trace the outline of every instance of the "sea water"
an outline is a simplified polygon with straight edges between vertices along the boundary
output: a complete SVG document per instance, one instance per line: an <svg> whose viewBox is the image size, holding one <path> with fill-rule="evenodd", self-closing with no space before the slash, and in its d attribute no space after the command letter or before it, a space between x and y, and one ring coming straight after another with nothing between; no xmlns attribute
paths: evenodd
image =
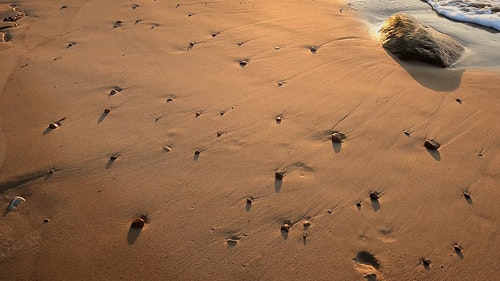
<svg viewBox="0 0 500 281"><path fill-rule="evenodd" d="M363 13L367 21L371 24L373 32L377 32L383 21L395 13L402 12L413 16L425 24L456 39L466 47L465 55L454 66L461 68L492 68L500 71L500 0L346 0L349 7Z"/></svg>

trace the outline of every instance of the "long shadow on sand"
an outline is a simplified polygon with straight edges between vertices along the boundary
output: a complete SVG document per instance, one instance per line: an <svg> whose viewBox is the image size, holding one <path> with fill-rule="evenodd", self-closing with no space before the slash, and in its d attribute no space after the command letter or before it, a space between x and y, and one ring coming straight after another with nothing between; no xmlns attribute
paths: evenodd
<svg viewBox="0 0 500 281"><path fill-rule="evenodd" d="M281 178L275 178L275 192L278 193L280 192L282 185L283 179Z"/></svg>
<svg viewBox="0 0 500 281"><path fill-rule="evenodd" d="M410 76L420 84L425 87L435 91L442 91L446 92L456 90L459 86L461 82L462 76L465 70L461 69L443 68L415 61L403 61L393 54L386 50L387 53L404 69L405 69Z"/></svg>
<svg viewBox="0 0 500 281"><path fill-rule="evenodd" d="M440 152L437 150L432 150L426 149L427 151L436 161L440 161L441 159Z"/></svg>
<svg viewBox="0 0 500 281"><path fill-rule="evenodd" d="M130 245L134 244L137 238L141 232L142 230L142 228L134 228L130 227L130 228L127 235L127 241L128 245Z"/></svg>

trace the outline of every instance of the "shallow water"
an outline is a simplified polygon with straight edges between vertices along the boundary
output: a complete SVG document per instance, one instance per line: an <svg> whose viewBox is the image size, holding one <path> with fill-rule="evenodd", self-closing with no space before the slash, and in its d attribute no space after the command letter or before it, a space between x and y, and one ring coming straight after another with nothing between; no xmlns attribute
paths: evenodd
<svg viewBox="0 0 500 281"><path fill-rule="evenodd" d="M465 55L453 66L457 68L482 68L500 70L500 33L494 29L474 24L456 21L449 19L438 14L430 5L423 1L415 0L353 0L346 2L350 7L363 13L375 36L381 23L391 15L398 12L403 12L411 15L426 24L443 33L450 35L456 39L466 47Z"/></svg>

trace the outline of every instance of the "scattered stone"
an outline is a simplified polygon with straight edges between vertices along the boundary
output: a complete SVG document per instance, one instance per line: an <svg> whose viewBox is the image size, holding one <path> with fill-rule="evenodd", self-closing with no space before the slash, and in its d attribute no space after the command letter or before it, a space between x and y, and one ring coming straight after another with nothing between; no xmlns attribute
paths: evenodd
<svg viewBox="0 0 500 281"><path fill-rule="evenodd" d="M331 137L332 141L332 142L337 143L342 143L343 141L343 137L340 133L336 132L334 133L333 133Z"/></svg>
<svg viewBox="0 0 500 281"><path fill-rule="evenodd" d="M471 200L471 195L468 191L464 191L464 193L463 194L466 200Z"/></svg>
<svg viewBox="0 0 500 281"><path fill-rule="evenodd" d="M278 179L282 179L284 177L285 173L284 171L275 171L275 178Z"/></svg>
<svg viewBox="0 0 500 281"><path fill-rule="evenodd" d="M280 81L276 84L280 87L282 87L284 84L284 82L282 81Z"/></svg>
<svg viewBox="0 0 500 281"><path fill-rule="evenodd" d="M454 244L453 247L453 248L457 254L463 253L462 252L463 248L459 245L458 244Z"/></svg>
<svg viewBox="0 0 500 281"><path fill-rule="evenodd" d="M317 48L313 46L311 47L310 48L311 53L315 54L317 52Z"/></svg>
<svg viewBox="0 0 500 281"><path fill-rule="evenodd" d="M42 221L45 223L51 222L50 221L50 219L46 218Z"/></svg>
<svg viewBox="0 0 500 281"><path fill-rule="evenodd" d="M379 199L380 197L379 198L379 193L375 192L370 192L369 196L371 200L375 200L375 201Z"/></svg>
<svg viewBox="0 0 500 281"><path fill-rule="evenodd" d="M135 8L141 7L137 4L134 4L130 7L133 9L137 9Z"/></svg>
<svg viewBox="0 0 500 281"><path fill-rule="evenodd" d="M332 214L333 212L333 210L332 209L328 209L327 212L328 214Z"/></svg>
<svg viewBox="0 0 500 281"><path fill-rule="evenodd" d="M288 223L284 223L281 227L281 230L286 232L290 232L289 231L291 227Z"/></svg>
<svg viewBox="0 0 500 281"><path fill-rule="evenodd" d="M169 98L165 101L168 103L170 103L174 101L174 98Z"/></svg>
<svg viewBox="0 0 500 281"><path fill-rule="evenodd" d="M119 20L115 22L113 26L113 28L116 28L121 27L122 23L122 21L119 21Z"/></svg>
<svg viewBox="0 0 500 281"><path fill-rule="evenodd" d="M26 201L26 199L20 196L15 196L12 200L8 208L10 211L14 210L17 206Z"/></svg>
<svg viewBox="0 0 500 281"><path fill-rule="evenodd" d="M104 110L105 115L106 114L110 113L111 110L107 108L105 109Z"/></svg>
<svg viewBox="0 0 500 281"><path fill-rule="evenodd" d="M195 153L195 155L200 155L201 151L200 150L196 150Z"/></svg>
<svg viewBox="0 0 500 281"><path fill-rule="evenodd" d="M223 116L225 113L225 111L220 111L219 115L220 113L220 116Z"/></svg>
<svg viewBox="0 0 500 281"><path fill-rule="evenodd" d="M405 130L404 133L406 136L410 136L411 134L411 132L407 130Z"/></svg>
<svg viewBox="0 0 500 281"><path fill-rule="evenodd" d="M145 222L143 218L137 218L133 220L131 224L131 228L141 228L143 227Z"/></svg>
<svg viewBox="0 0 500 281"><path fill-rule="evenodd" d="M250 197L249 196L246 200L246 202L249 206L250 205L253 203L253 199Z"/></svg>
<svg viewBox="0 0 500 281"><path fill-rule="evenodd" d="M62 5L61 7L60 5L60 10L65 9L69 6L66 5Z"/></svg>
<svg viewBox="0 0 500 281"><path fill-rule="evenodd" d="M48 127L49 128L51 129L55 129L59 127L60 125L56 123L50 123Z"/></svg>
<svg viewBox="0 0 500 281"><path fill-rule="evenodd" d="M276 50L280 50L280 46L275 46L274 49Z"/></svg>
<svg viewBox="0 0 500 281"><path fill-rule="evenodd" d="M425 147L430 150L436 150L440 148L440 144L432 140L426 140L424 144Z"/></svg>
<svg viewBox="0 0 500 281"><path fill-rule="evenodd" d="M432 262L428 259L424 258L422 258L422 263L425 268L429 268L431 263Z"/></svg>
<svg viewBox="0 0 500 281"><path fill-rule="evenodd" d="M245 67L247 65L247 61L245 60L243 60L239 62L239 64L241 67Z"/></svg>
<svg viewBox="0 0 500 281"><path fill-rule="evenodd" d="M229 238L231 239L227 239L227 243L229 246L233 246L237 245L238 241L237 239L233 239Z"/></svg>
<svg viewBox="0 0 500 281"><path fill-rule="evenodd" d="M76 42L70 42L67 44L67 48L70 48L76 45Z"/></svg>
<svg viewBox="0 0 500 281"><path fill-rule="evenodd" d="M134 24L136 24L142 22L142 19L137 19Z"/></svg>
<svg viewBox="0 0 500 281"><path fill-rule="evenodd" d="M217 37L217 34L216 33L212 33L211 35L213 38Z"/></svg>
<svg viewBox="0 0 500 281"><path fill-rule="evenodd" d="M454 63L463 54L464 47L450 36L443 34L424 24L419 22L411 16L400 13L393 15L385 21L383 26L379 31L380 39L383 47L403 60L415 60L443 67L448 67Z"/></svg>
<svg viewBox="0 0 500 281"><path fill-rule="evenodd" d="M276 123L279 124L280 124L282 120L282 116L277 116L276 119Z"/></svg>
<svg viewBox="0 0 500 281"><path fill-rule="evenodd" d="M359 209L361 209L362 202L361 201L357 201L356 203L356 207Z"/></svg>
<svg viewBox="0 0 500 281"><path fill-rule="evenodd" d="M119 155L112 155L110 158L111 161L116 161L114 160L118 159Z"/></svg>
<svg viewBox="0 0 500 281"><path fill-rule="evenodd" d="M221 137L223 134L223 132L219 131L216 133L217 137Z"/></svg>
<svg viewBox="0 0 500 281"><path fill-rule="evenodd" d="M457 103L462 104L462 100L458 98L456 100Z"/></svg>
<svg viewBox="0 0 500 281"><path fill-rule="evenodd" d="M49 169L48 174L52 174L55 173L55 169Z"/></svg>
<svg viewBox="0 0 500 281"><path fill-rule="evenodd" d="M200 113L199 111L195 113L195 116L196 118L200 116L201 115L201 111Z"/></svg>
<svg viewBox="0 0 500 281"><path fill-rule="evenodd" d="M169 146L163 146L163 149L168 152L172 151L172 148Z"/></svg>
<svg viewBox="0 0 500 281"><path fill-rule="evenodd" d="M307 227L311 226L311 222L307 220L306 221L305 220L303 224L304 228L309 228Z"/></svg>
<svg viewBox="0 0 500 281"><path fill-rule="evenodd" d="M159 27L159 24L152 24L151 26L151 30L152 29Z"/></svg>
<svg viewBox="0 0 500 281"><path fill-rule="evenodd" d="M187 50L189 50L193 48L195 44L194 42L190 42L188 48L187 46Z"/></svg>

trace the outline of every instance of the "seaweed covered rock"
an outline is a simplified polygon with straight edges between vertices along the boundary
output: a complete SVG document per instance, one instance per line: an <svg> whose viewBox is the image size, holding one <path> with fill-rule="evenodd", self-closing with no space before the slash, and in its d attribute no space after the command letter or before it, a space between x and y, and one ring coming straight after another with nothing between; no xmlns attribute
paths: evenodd
<svg viewBox="0 0 500 281"><path fill-rule="evenodd" d="M455 40L447 35L443 34L424 24L419 22L413 17L403 14L394 14L384 22L383 26L379 31L380 39L383 47L401 59L406 60L414 60L443 67L448 67L458 60L464 51L463 46Z"/></svg>

